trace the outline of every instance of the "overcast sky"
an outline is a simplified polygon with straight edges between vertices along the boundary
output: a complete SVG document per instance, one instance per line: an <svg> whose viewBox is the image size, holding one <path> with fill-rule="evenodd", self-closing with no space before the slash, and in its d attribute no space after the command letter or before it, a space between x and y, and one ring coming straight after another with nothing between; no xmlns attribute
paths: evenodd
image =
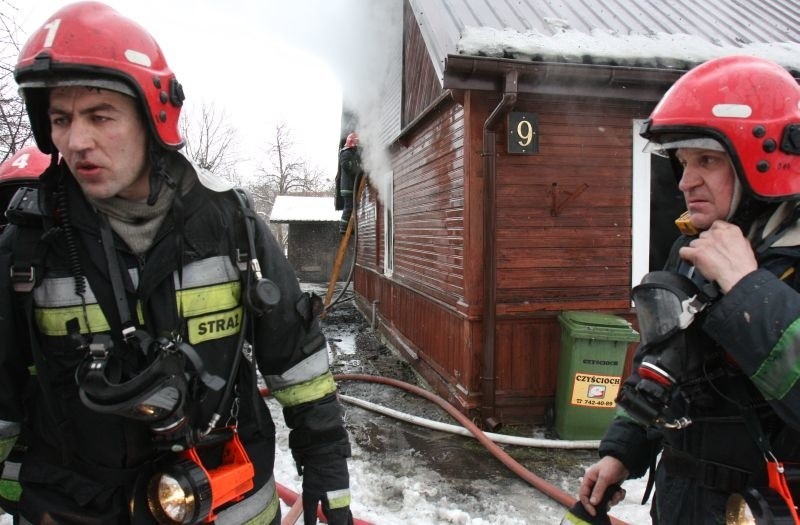
<svg viewBox="0 0 800 525"><path fill-rule="evenodd" d="M158 41L170 66L185 89L187 108L213 103L220 110L224 110L229 124L237 130L239 157L251 160L240 166L240 171L251 171L257 166L274 134L276 122L284 121L290 128L296 151L332 178L335 173L341 120L342 90L340 83L358 53L363 52L364 31L354 31L363 6L376 0L104 0L107 4L144 26ZM17 8L14 18L24 33L22 41L58 9L71 2L55 0L1 0Z"/></svg>

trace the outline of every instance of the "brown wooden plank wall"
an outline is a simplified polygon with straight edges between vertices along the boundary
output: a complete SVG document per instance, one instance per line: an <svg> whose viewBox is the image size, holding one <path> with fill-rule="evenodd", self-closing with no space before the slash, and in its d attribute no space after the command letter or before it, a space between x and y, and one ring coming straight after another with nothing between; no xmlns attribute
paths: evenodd
<svg viewBox="0 0 800 525"><path fill-rule="evenodd" d="M503 422L541 420L546 410L551 404L556 391L557 374L559 354L560 326L553 316L520 320L502 320L498 322L496 346L496 406Z"/></svg>
<svg viewBox="0 0 800 525"><path fill-rule="evenodd" d="M464 234L463 107L454 103L442 110L438 118L425 123L413 136L408 146L397 151L394 157L394 278L453 306L463 296L464 276Z"/></svg>
<svg viewBox="0 0 800 525"><path fill-rule="evenodd" d="M373 301L377 301L376 311L385 333L399 350L409 350L436 372L432 375L420 370L432 384L447 385L439 389L443 394L455 386L460 386L460 405L475 405L475 400L467 399L468 387L477 381L479 373L478 363L468 351L470 345L466 340L471 336L468 322L457 311L410 288L363 267L357 267L355 273L355 288L366 314L370 314Z"/></svg>
<svg viewBox="0 0 800 525"><path fill-rule="evenodd" d="M539 116L539 154L525 156L501 154L498 160L497 195L497 315L566 310L628 310L630 285L632 173L631 161L632 119L647 117L647 108L636 102L581 100L528 96L517 103L515 111L531 111ZM507 151L504 144L498 144L498 151Z"/></svg>
<svg viewBox="0 0 800 525"><path fill-rule="evenodd" d="M358 223L357 258L358 264L364 265L372 269L377 269L378 245L379 244L377 219L378 213L378 205L377 192L369 183L369 179L367 179L356 212Z"/></svg>
<svg viewBox="0 0 800 525"><path fill-rule="evenodd" d="M408 3L404 1L404 12L403 101L402 126L404 127L422 113L443 91L442 87L432 63L432 58L427 50L415 17Z"/></svg>

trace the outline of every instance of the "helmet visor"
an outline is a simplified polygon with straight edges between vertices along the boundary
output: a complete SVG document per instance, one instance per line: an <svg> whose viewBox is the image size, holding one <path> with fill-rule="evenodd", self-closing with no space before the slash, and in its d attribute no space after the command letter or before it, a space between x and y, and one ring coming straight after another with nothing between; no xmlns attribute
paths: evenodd
<svg viewBox="0 0 800 525"><path fill-rule="evenodd" d="M643 152L655 154L664 157L669 157L669 151L684 148L706 149L715 151L727 152L722 144L713 138L705 137L689 137L681 138L674 136L672 137L661 137L660 140L650 140L645 146Z"/></svg>

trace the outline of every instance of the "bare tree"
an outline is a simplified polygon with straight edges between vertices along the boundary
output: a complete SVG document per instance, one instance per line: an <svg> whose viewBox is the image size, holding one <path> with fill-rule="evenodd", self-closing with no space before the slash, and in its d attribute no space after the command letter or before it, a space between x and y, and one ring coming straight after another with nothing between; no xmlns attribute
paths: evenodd
<svg viewBox="0 0 800 525"><path fill-rule="evenodd" d="M273 141L269 142L268 157L268 166L259 168L260 177L250 185L249 189L256 203L256 211L265 218L269 216L276 197L280 195L292 194L323 193L326 189L326 183L321 172L296 155L293 149L294 145L288 125L284 121L276 124ZM270 225L280 243L285 246L286 237L283 225Z"/></svg>
<svg viewBox="0 0 800 525"><path fill-rule="evenodd" d="M0 162L4 161L31 141L32 133L24 104L17 91L17 86L13 77L13 73L20 49L20 30L14 21L17 9L6 0L0 0Z"/></svg>
<svg viewBox="0 0 800 525"><path fill-rule="evenodd" d="M215 105L203 102L198 109L193 110L183 113L180 123L181 133L185 141L185 153L201 167L236 184L240 183L236 169L236 134L234 129L229 125L224 111L218 111Z"/></svg>

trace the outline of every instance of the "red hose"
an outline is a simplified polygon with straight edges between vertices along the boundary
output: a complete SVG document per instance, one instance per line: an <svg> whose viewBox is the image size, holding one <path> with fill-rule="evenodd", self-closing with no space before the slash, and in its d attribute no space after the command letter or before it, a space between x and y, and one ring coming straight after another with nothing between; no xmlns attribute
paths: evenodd
<svg viewBox="0 0 800 525"><path fill-rule="evenodd" d="M301 497L300 495L287 487L279 483L276 483L277 492L280 499L290 506L294 506L295 504ZM318 519L324 523L328 522L322 511L322 507L318 503L317 514ZM353 523L356 525L373 525L373 523L354 518Z"/></svg>
<svg viewBox="0 0 800 525"><path fill-rule="evenodd" d="M390 378L361 374L338 374L333 377L338 381L363 381L389 385L409 391L433 402L442 408L475 436L484 446L491 453L512 471L539 491L568 508L572 507L578 501L568 493L539 477L519 463L509 455L500 447L485 435L483 431L452 405L439 396L414 385ZM616 518L610 517L613 525L627 525L627 523Z"/></svg>

